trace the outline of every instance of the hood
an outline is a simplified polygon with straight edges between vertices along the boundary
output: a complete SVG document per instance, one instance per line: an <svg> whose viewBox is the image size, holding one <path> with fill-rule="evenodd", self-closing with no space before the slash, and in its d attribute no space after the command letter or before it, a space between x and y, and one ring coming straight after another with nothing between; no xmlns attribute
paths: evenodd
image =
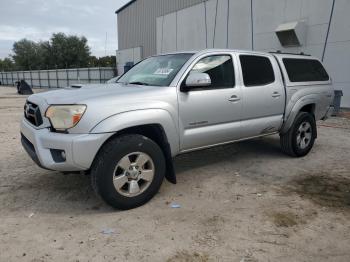
<svg viewBox="0 0 350 262"><path fill-rule="evenodd" d="M125 85L115 83L117 84L93 84L81 85L81 87L70 87L53 91L44 92L33 95L32 94L32 98L37 98L45 100L48 105L57 104L74 104L83 103L91 99L97 99L105 97L113 97L118 96L118 98L124 95L139 94L144 91L154 90L159 87L144 86L136 85Z"/></svg>
<svg viewBox="0 0 350 262"><path fill-rule="evenodd" d="M70 133L86 133L103 120L111 116L124 112L139 110L159 108L163 109L167 111L176 113L176 108L177 95L176 88L172 87L145 86L139 85L127 85L116 83L112 84L93 84L85 85L80 88L68 88L40 93L31 96L27 99L39 105L43 115L49 105L62 104L87 104L87 109L78 125L69 130Z"/></svg>

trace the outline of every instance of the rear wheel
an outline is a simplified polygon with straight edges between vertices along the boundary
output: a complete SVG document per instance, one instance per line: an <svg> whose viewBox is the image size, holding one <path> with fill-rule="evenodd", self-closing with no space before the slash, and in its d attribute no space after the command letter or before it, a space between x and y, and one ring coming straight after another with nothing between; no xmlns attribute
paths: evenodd
<svg viewBox="0 0 350 262"><path fill-rule="evenodd" d="M312 114L305 112L300 112L297 116L292 126L288 131L288 132L280 136L281 145L282 151L291 156L300 157L307 155L313 147L316 136L316 123L314 118Z"/></svg>
<svg viewBox="0 0 350 262"><path fill-rule="evenodd" d="M110 205L118 209L131 209L142 205L150 200L158 191L164 178L165 170L165 160L161 149L156 143L146 137L139 135L125 135L111 140L100 150L94 162L91 172L92 185L95 191L106 202Z"/></svg>

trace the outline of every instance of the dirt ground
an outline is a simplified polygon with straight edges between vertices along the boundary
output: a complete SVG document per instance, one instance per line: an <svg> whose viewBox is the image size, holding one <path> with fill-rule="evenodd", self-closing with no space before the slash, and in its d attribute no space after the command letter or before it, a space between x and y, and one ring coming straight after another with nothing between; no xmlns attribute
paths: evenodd
<svg viewBox="0 0 350 262"><path fill-rule="evenodd" d="M175 162L178 181L177 186L164 181L160 191L147 205L130 211L115 211L94 195L88 176L73 174L66 175L41 169L32 162L20 145L19 125L26 96L16 96L14 88L0 87L0 261L217 261L350 261L350 119L338 117L319 123L317 141L311 153L302 159L291 158L281 153L278 136L263 138L197 152L178 157ZM179 204L181 208L171 208L172 204Z"/></svg>

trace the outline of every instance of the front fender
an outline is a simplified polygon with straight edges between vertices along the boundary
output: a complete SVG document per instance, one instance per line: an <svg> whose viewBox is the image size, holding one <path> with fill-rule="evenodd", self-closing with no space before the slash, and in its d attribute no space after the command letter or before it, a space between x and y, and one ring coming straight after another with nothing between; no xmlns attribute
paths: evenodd
<svg viewBox="0 0 350 262"><path fill-rule="evenodd" d="M168 111L161 109L146 109L144 110L137 110L124 112L113 115L105 119L100 122L90 130L90 133L114 133L120 131L124 129L142 125L153 124L158 124L162 126L167 137L170 147L171 151L171 155L174 156L179 152L179 136L177 126L175 121L172 117Z"/></svg>
<svg viewBox="0 0 350 262"><path fill-rule="evenodd" d="M294 104L290 103L287 107L285 121L282 127L280 132L281 134L285 134L289 130L293 123L297 115L304 106L312 104L316 104L317 100L315 96L313 95L308 95L310 96L305 96L296 101Z"/></svg>

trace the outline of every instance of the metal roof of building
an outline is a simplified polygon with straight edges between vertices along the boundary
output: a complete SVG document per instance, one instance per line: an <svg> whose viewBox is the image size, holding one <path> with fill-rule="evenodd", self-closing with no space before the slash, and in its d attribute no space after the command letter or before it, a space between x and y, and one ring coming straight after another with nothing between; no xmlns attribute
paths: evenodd
<svg viewBox="0 0 350 262"><path fill-rule="evenodd" d="M125 4L114 12L117 14L123 10L136 1L137 0L133 0L129 1L129 2Z"/></svg>

